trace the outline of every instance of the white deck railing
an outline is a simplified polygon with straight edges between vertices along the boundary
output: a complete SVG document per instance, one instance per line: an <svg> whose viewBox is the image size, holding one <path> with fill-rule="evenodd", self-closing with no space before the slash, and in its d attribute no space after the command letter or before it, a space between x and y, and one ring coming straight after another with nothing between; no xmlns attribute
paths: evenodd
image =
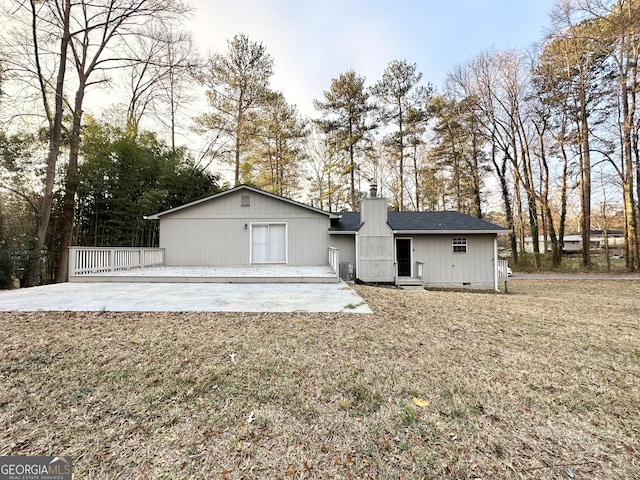
<svg viewBox="0 0 640 480"><path fill-rule="evenodd" d="M498 260L498 280L500 281L507 280L508 278L508 261L506 260Z"/></svg>
<svg viewBox="0 0 640 480"><path fill-rule="evenodd" d="M420 279L422 280L424 275L424 262L416 261L415 264L415 278Z"/></svg>
<svg viewBox="0 0 640 480"><path fill-rule="evenodd" d="M76 276L148 267L162 265L164 264L164 249L158 248L150 248L104 247L78 247L74 246L69 248L69 277Z"/></svg>
<svg viewBox="0 0 640 480"><path fill-rule="evenodd" d="M339 248L329 247L329 264L333 270L336 275L339 275Z"/></svg>

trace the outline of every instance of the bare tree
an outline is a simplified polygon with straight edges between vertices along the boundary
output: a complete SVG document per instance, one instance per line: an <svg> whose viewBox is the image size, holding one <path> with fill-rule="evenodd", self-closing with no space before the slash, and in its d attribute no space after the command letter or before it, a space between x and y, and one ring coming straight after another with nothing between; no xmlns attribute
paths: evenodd
<svg viewBox="0 0 640 480"><path fill-rule="evenodd" d="M347 199L349 190L348 186L345 182L345 176L341 174L342 167L339 153L322 133L315 129L306 137L305 156L308 173L306 180L308 181L311 204L321 209L332 211L342 211L344 206L350 203Z"/></svg>
<svg viewBox="0 0 640 480"><path fill-rule="evenodd" d="M47 236L53 204L53 193L63 139L69 151L62 205L62 224L56 281L66 281L68 247L73 227L76 188L78 184L78 160L84 101L86 90L96 84L104 84L109 80L111 71L136 63L137 59L129 56L125 47L145 26L154 21L169 23L188 10L179 0L107 0L100 2L88 0L53 0L46 2L31 0L27 2L16 2L12 15L13 30L5 35L3 46L6 56L11 59L12 80L20 93L32 91L36 87L40 99L49 138L49 144L37 225L35 248L39 256ZM33 285L39 282L37 261L32 269L28 284ZM70 124L66 124L66 118L71 118ZM14 42L16 38L24 41Z"/></svg>
<svg viewBox="0 0 640 480"><path fill-rule="evenodd" d="M572 119L575 125L576 143L579 164L582 241L583 245L582 254L583 265L591 266L590 250L591 214L591 183L593 126L597 123L595 116L597 106L603 99L603 86L607 83L601 81L605 65L605 52L594 38L592 19L585 19L583 15L576 7L576 3L572 1L563 1L557 3L552 13L553 32L549 35L549 39L544 52L548 57L555 57L556 73L569 83Z"/></svg>
<svg viewBox="0 0 640 480"><path fill-rule="evenodd" d="M640 5L635 0L616 0L607 2L600 0L581 0L574 5L574 13L580 17L586 16L590 20L579 25L584 31L583 36L588 38L591 55L605 55L612 64L614 81L619 114L619 134L621 146L620 167L616 167L622 183L625 215L626 237L626 254L627 269L634 270L640 268L640 253L638 233L638 206L636 201L640 198L640 152L638 136L640 129L640 117L637 113L637 98L640 88L638 80L640 56ZM634 190L634 169L635 171L635 193Z"/></svg>
<svg viewBox="0 0 640 480"><path fill-rule="evenodd" d="M72 123L69 134L69 156L67 165L65 187L62 203L62 210L60 247L55 278L56 282L66 281L68 274L68 249L74 224L75 198L79 183L78 164L84 100L87 89L93 85L105 82L110 70L135 62L136 60L121 56L121 42L125 42L131 37L139 33L141 28L151 20L161 20L170 22L174 16L184 14L188 9L176 0L110 0L101 5L87 0L76 0L70 21L71 37L69 44L75 76L76 88L71 108Z"/></svg>
<svg viewBox="0 0 640 480"><path fill-rule="evenodd" d="M15 3L15 10L4 13L12 16L11 28L6 31L3 41L7 72L12 81L23 84L18 88L29 91L33 87L38 91L44 114L48 135L48 146L44 171L42 194L38 203L35 237L31 256L32 262L27 268L24 286L34 286L40 282L40 261L46 238L53 204L53 195L56 171L63 135L63 122L68 49L72 35L70 26L71 18L72 0L60 0L49 2L30 1ZM23 43L15 40L24 39Z"/></svg>
<svg viewBox="0 0 640 480"><path fill-rule="evenodd" d="M138 132L140 123L145 116L157 121L168 130L171 148L176 150L177 117L181 108L195 97L189 93L188 82L192 79L191 74L199 67L200 61L195 54L190 33L178 31L169 25L152 24L130 44L130 55L137 60L128 70L128 84L127 129L135 137Z"/></svg>

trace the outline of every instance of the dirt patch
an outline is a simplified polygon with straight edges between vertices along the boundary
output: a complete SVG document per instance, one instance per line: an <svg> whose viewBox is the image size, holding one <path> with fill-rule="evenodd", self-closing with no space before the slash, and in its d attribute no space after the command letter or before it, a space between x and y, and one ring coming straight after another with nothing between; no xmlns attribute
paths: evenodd
<svg viewBox="0 0 640 480"><path fill-rule="evenodd" d="M482 478L636 478L640 467L640 305L640 282L569 281L511 281L509 294L406 291L383 287L355 286L356 291L374 309L374 315L326 314L186 314L66 313L0 314L0 455L71 455L78 478ZM414 396L429 402L425 408L414 404Z"/></svg>

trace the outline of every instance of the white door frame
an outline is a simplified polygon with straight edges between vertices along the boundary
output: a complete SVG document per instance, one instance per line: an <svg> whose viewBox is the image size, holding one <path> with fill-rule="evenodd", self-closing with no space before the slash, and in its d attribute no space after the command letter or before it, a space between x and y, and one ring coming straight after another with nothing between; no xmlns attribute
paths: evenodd
<svg viewBox="0 0 640 480"><path fill-rule="evenodd" d="M249 224L250 228L249 243L249 264L254 265L283 264L288 264L288 222L277 222L279 221L270 222L252 222ZM284 225L285 229L284 237L285 243L284 247L285 249L285 258L284 262L280 261L254 262L253 259L253 230L254 226L268 226L271 225Z"/></svg>
<svg viewBox="0 0 640 480"><path fill-rule="evenodd" d="M414 273L413 256L413 237L404 236L400 237L394 237L394 256L396 268L396 277L400 277L398 270L397 247L397 240L409 240L409 267L410 273L409 278L413 278Z"/></svg>

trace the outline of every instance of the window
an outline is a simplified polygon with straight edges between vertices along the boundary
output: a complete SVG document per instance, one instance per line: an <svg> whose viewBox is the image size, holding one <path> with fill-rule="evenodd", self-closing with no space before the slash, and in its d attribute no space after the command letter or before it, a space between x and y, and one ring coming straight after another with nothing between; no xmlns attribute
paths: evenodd
<svg viewBox="0 0 640 480"><path fill-rule="evenodd" d="M467 252L467 238L465 237L454 237L452 241L452 246L454 255L455 253L466 254Z"/></svg>
<svg viewBox="0 0 640 480"><path fill-rule="evenodd" d="M242 194L241 197L241 207L249 207L250 205L250 195L248 194Z"/></svg>
<svg viewBox="0 0 640 480"><path fill-rule="evenodd" d="M286 224L252 224L252 263L286 263Z"/></svg>

